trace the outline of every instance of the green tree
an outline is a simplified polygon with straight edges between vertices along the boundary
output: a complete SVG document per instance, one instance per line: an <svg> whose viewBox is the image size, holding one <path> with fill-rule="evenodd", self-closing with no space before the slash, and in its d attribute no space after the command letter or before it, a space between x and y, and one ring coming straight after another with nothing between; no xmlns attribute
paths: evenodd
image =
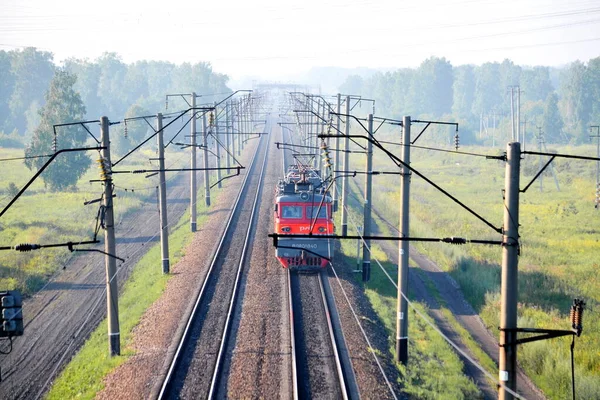
<svg viewBox="0 0 600 400"><path fill-rule="evenodd" d="M520 85L523 92L521 98L521 102L524 103L528 101L536 101L540 100L544 101L550 93L554 90L550 77L548 67L537 66L530 70L523 70L521 74Z"/></svg>
<svg viewBox="0 0 600 400"><path fill-rule="evenodd" d="M453 76L452 65L444 58L430 57L421 63L413 80L409 91L411 98L413 107L418 115L428 114L437 117L450 113L453 99Z"/></svg>
<svg viewBox="0 0 600 400"><path fill-rule="evenodd" d="M123 155L130 150L143 141L149 134L148 132L149 128L148 124L142 119L138 120L134 120L118 125L114 134L111 134L111 147L114 151L116 155ZM125 115L125 119L148 115L151 113L137 104L133 104L128 110Z"/></svg>
<svg viewBox="0 0 600 400"><path fill-rule="evenodd" d="M54 134L53 125L81 120L85 117L86 111L80 96L74 89L76 76L62 70L57 70L45 97L46 104L40 110L41 122L34 132L32 140L25 150L25 156L33 156L53 153L53 146ZM90 157L85 151L60 154L41 175L44 182L52 190L62 190L76 183L89 167L91 163ZM62 149L82 147L86 141L88 136L85 130L81 126L60 127L57 132L57 149ZM36 170L40 169L47 160L46 158L31 158L24 162L29 169Z"/></svg>
<svg viewBox="0 0 600 400"><path fill-rule="evenodd" d="M473 66L469 65L454 67L454 78L452 112L457 118L465 118L470 117L474 99L475 91L475 78Z"/></svg>
<svg viewBox="0 0 600 400"><path fill-rule="evenodd" d="M10 96L13 91L15 80L14 74L12 73L11 66L12 52L7 52L0 49L0 131L4 131L6 132L10 131L14 128L9 121L10 115Z"/></svg>
<svg viewBox="0 0 600 400"><path fill-rule="evenodd" d="M560 93L563 106L563 113L568 129L572 132L582 141L587 135L587 124L588 126L591 110L591 105L589 99L589 92L586 86L587 69L585 65L577 60L562 72L561 77Z"/></svg>
<svg viewBox="0 0 600 400"><path fill-rule="evenodd" d="M563 133L563 122L558 107L558 98L557 93L553 92L548 95L544 106L543 121L542 125L546 139L550 142L556 142L560 141Z"/></svg>
<svg viewBox="0 0 600 400"><path fill-rule="evenodd" d="M11 61L11 68L15 78L14 88L10 100L11 117L13 122L13 126L18 129L22 135L25 131L27 126L26 113L30 107L32 102L36 101L40 104L43 104L43 92L48 86L54 73L54 65L52 62L53 57L52 53L39 51L34 48L26 48L22 51L15 53Z"/></svg>
<svg viewBox="0 0 600 400"><path fill-rule="evenodd" d="M472 112L477 115L487 112L495 108L495 109L499 110L502 104L504 90L501 85L499 65L498 63L485 63L476 69L476 86Z"/></svg>

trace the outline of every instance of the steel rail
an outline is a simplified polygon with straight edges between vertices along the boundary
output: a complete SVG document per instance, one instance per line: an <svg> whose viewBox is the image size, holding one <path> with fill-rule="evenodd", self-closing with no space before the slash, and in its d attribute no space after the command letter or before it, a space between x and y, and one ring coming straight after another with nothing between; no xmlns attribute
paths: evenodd
<svg viewBox="0 0 600 400"><path fill-rule="evenodd" d="M329 334L334 355L335 362L339 381L340 388L342 393L342 399L347 400L348 398L348 394L346 388L346 384L345 375L343 370L339 352L338 349L338 344L331 319L331 315L323 284L323 277L324 271L318 274L319 290L320 288L321 296L323 306L326 316Z"/></svg>
<svg viewBox="0 0 600 400"><path fill-rule="evenodd" d="M300 306L295 304L300 303L300 290L295 294L294 287L301 286L300 274L288 270L289 300L290 324L290 333L292 353L292 365L293 377L294 399L300 399L298 383L309 379L304 375L303 368L298 364L300 359L295 348L300 347L297 343L297 339L294 326L296 323L303 324L302 320L296 320L294 312L295 308ZM321 295L321 309L325 316L327 323L328 341L332 348L333 352L333 357L335 362L337 379L340 391L340 398L347 400L349 399L346 386L346 381L334 330L321 276L323 272L318 272L318 282ZM311 339L301 335L304 341ZM293 278L297 281L293 284L292 282Z"/></svg>
<svg viewBox="0 0 600 400"><path fill-rule="evenodd" d="M233 208L226 223L226 227L216 250L211 261L209 268L197 297L193 308L189 316L184 330L179 340L179 344L171 362L169 369L164 379L159 393L157 399L164 399L169 392L177 367L180 362L183 355L183 349L189 339L190 333L201 303L204 297L205 292L225 243L225 239L231 231L234 217L240 210L242 195L247 187L248 182L254 168L255 162L261 147L259 143L253 157L235 201Z"/></svg>

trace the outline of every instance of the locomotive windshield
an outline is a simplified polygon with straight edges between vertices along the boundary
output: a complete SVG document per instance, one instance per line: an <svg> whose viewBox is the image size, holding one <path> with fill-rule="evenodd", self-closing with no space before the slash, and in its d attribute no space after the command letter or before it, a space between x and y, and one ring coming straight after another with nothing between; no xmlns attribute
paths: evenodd
<svg viewBox="0 0 600 400"><path fill-rule="evenodd" d="M302 217L302 206L282 206L282 217L285 218L301 219Z"/></svg>
<svg viewBox="0 0 600 400"><path fill-rule="evenodd" d="M315 218L315 217L317 213L317 209L318 211L319 209L318 215L319 214L317 218L321 219L323 218L327 218L327 207L326 205L322 205L320 211L318 206L307 206L307 215L311 217L308 218Z"/></svg>

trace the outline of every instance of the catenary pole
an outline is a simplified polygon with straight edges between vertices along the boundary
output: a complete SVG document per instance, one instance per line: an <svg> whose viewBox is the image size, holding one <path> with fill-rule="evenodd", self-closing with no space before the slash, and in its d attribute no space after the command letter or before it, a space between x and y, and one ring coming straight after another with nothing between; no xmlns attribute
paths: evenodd
<svg viewBox="0 0 600 400"><path fill-rule="evenodd" d="M243 133L242 122L241 101L237 101L239 102L236 102L237 124L237 151L239 157L241 155L242 147L242 131Z"/></svg>
<svg viewBox="0 0 600 400"><path fill-rule="evenodd" d="M204 175L205 199L206 206L210 206L210 181L209 172L208 167L209 169L208 148L208 131L206 117L206 113L204 113L202 118L203 134L203 153Z"/></svg>
<svg viewBox="0 0 600 400"><path fill-rule="evenodd" d="M217 107L217 103L214 101L214 114L215 142L215 152L217 171L216 170L217 178L217 187L220 188L222 187L221 180L221 173L220 144L221 140L219 132L219 127Z"/></svg>
<svg viewBox="0 0 600 400"><path fill-rule="evenodd" d="M109 349L110 356L120 355L120 334L118 304L118 293L116 259L116 247L114 227L114 217L112 181L110 173L105 173L102 179L104 183L104 199L103 197L105 236L105 260L107 295L107 306ZM101 119L101 143L104 148L101 152L101 161L104 165L103 169L109 169L111 165L110 150L109 125L109 120L104 115Z"/></svg>
<svg viewBox="0 0 600 400"><path fill-rule="evenodd" d="M157 114L157 142L159 166L159 199L160 221L160 237L161 247L162 269L164 274L170 273L168 240L168 226L167 203L165 171L164 141L163 140L163 115L160 113Z"/></svg>
<svg viewBox="0 0 600 400"><path fill-rule="evenodd" d="M364 236L369 237L371 234L371 219L372 197L372 165L373 149L372 142L369 140L367 144L365 184L364 218L363 227L364 225ZM364 239L363 258L363 265L362 278L364 282L369 281L370 277L370 265L371 261L370 250L370 239ZM373 137L373 114L368 114L368 128L369 136Z"/></svg>
<svg viewBox="0 0 600 400"><path fill-rule="evenodd" d="M347 173L344 173L342 180L342 196L341 219L341 224L342 226L341 233L342 237L347 235L347 213L348 201L349 183ZM346 119L345 128L344 149L345 151L344 156L344 160L343 171L349 171L349 152L350 142L349 138L350 132L350 96L346 96Z"/></svg>
<svg viewBox="0 0 600 400"><path fill-rule="evenodd" d="M230 115L230 111L231 105L228 101L225 106L226 120L226 132L225 136L226 150L227 148L226 155L226 162L227 174L230 174L231 161L231 157L230 152L231 154L230 143L230 136L232 132L231 125Z"/></svg>
<svg viewBox="0 0 600 400"><path fill-rule="evenodd" d="M505 178L505 199L503 231L501 286L501 305L499 359L499 380L505 384L510 390L516 391L517 385L516 375L517 369L517 347L516 342L518 287L519 213L520 156L521 157L520 143L514 142L507 144L507 158ZM511 400L515 397L503 388L499 386L499 400Z"/></svg>
<svg viewBox="0 0 600 400"><path fill-rule="evenodd" d="M409 241L400 241L399 250L397 316L396 355L396 361L406 366L408 359L408 304L405 297L408 292L409 260ZM400 237L409 237L409 211L410 189L410 170L403 165L400 180ZM403 131L401 160L408 166L410 163L411 117L406 115L403 119Z"/></svg>
<svg viewBox="0 0 600 400"><path fill-rule="evenodd" d="M196 170L196 147L197 143L196 138L196 109L196 94L192 91L191 98L191 102L192 110L190 110L191 114L190 126L191 142L190 150L191 148L190 179L190 224L192 232L196 232L197 224L196 199L197 193Z"/></svg>
<svg viewBox="0 0 600 400"><path fill-rule="evenodd" d="M339 171L340 165L340 160L339 153L340 140L339 135L336 135L335 142L335 162L334 160L335 167L335 171ZM337 107L336 111L338 115L337 114L336 121L336 132L340 133L340 127L341 99L341 95L339 92L337 95ZM333 202L336 209L338 205L339 192L337 183L333 187Z"/></svg>

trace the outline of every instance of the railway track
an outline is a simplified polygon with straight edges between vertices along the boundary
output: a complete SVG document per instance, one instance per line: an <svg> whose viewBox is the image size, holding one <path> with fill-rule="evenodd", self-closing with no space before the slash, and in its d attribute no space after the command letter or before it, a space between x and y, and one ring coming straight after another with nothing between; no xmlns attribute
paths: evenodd
<svg viewBox="0 0 600 400"><path fill-rule="evenodd" d="M164 379L158 397L159 399L182 398L213 398L216 392L223 358L229 335L229 329L236 303L239 281L244 269L245 260L255 222L256 209L261 193L262 181L267 161L267 145L269 137L261 139L237 198L223 235L215 253L183 333L167 374Z"/></svg>
<svg viewBox="0 0 600 400"><path fill-rule="evenodd" d="M356 381L343 336L335 310L335 304L327 280L325 272L314 274L300 274L288 271L289 304L290 310L290 333L292 353L292 367L293 399L315 398L358 399L360 397Z"/></svg>

